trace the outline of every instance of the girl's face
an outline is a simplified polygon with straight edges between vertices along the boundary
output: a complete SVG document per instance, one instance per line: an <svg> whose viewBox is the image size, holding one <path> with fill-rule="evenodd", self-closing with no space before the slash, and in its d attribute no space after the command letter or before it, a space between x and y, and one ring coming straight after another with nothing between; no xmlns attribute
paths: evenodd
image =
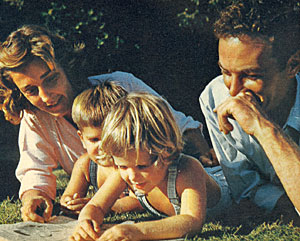
<svg viewBox="0 0 300 241"><path fill-rule="evenodd" d="M135 151L131 151L127 153L126 158L113 156L115 164L118 168L122 177L134 190L144 194L148 193L153 189L161 184L165 180L167 173L168 166L161 161L159 161L157 156L153 156L149 154L149 153L145 151L141 151L138 153Z"/></svg>
<svg viewBox="0 0 300 241"><path fill-rule="evenodd" d="M27 98L30 103L39 109L48 113L54 116L65 116L70 115L71 111L71 107L74 99L73 94L72 88L63 70L59 67L55 68L48 66L45 62L37 58L23 68L17 71L11 71L10 75L12 79L23 95Z"/></svg>

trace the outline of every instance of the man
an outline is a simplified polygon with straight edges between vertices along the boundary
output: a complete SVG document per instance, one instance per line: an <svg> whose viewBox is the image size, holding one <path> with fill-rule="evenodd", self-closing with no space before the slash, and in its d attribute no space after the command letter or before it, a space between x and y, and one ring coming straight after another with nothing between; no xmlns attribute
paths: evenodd
<svg viewBox="0 0 300 241"><path fill-rule="evenodd" d="M276 207L292 207L290 200L296 209L300 211L300 151L299 147L300 119L300 93L299 34L299 8L288 8L283 1L256 1L241 1L230 6L221 12L220 18L216 21L214 30L219 42L219 64L222 75L211 81L200 96L200 104L206 120L212 143L232 192L233 199L238 203L248 200L270 213Z"/></svg>

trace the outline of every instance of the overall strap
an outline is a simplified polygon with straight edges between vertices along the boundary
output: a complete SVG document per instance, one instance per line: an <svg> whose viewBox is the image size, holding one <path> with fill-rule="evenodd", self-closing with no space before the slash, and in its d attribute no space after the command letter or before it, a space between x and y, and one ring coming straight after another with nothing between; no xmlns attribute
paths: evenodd
<svg viewBox="0 0 300 241"><path fill-rule="evenodd" d="M176 182L178 167L178 165L182 155L180 154L178 158L169 166L168 171L168 178L167 189L168 197L170 201L174 208L176 215L180 214L180 204L178 196L176 190Z"/></svg>
<svg viewBox="0 0 300 241"><path fill-rule="evenodd" d="M152 214L160 217L164 217L164 218L168 217L168 216L162 213L161 213L151 206L151 205L148 201L145 195L146 194L138 193L140 192L135 192L135 194L140 203L144 209L148 211Z"/></svg>
<svg viewBox="0 0 300 241"><path fill-rule="evenodd" d="M98 190L97 177L97 172L98 166L94 161L90 160L89 169L90 182L91 184L94 188L95 192L99 191Z"/></svg>

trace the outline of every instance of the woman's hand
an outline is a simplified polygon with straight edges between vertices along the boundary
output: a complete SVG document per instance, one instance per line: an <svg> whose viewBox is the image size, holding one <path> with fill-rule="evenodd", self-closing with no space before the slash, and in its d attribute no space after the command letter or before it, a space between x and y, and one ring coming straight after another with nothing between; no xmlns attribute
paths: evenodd
<svg viewBox="0 0 300 241"><path fill-rule="evenodd" d="M41 191L37 190L27 190L23 195L21 200L22 202L22 209L21 207L22 217L23 221L30 221L43 223L49 221L50 218L52 213L53 205L52 201L48 196L47 194Z"/></svg>

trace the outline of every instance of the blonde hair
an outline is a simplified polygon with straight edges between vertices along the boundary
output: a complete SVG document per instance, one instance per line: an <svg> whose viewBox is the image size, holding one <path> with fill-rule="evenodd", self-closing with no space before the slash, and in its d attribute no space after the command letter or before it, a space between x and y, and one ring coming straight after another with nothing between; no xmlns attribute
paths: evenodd
<svg viewBox="0 0 300 241"><path fill-rule="evenodd" d="M110 156L126 156L128 151L135 150L137 153L141 150L146 151L151 155L157 155L161 161L169 162L176 158L182 150L182 139L180 131L168 104L163 98L146 93L131 93L120 99L114 106L108 114L103 123L102 130L100 150Z"/></svg>
<svg viewBox="0 0 300 241"><path fill-rule="evenodd" d="M94 87L88 89L84 91L76 97L73 103L72 110L72 118L75 123L81 131L83 127L94 126L101 126L102 123L107 113L110 109L117 101L119 99L127 94L126 90L125 90L120 86L110 81L105 81Z"/></svg>

